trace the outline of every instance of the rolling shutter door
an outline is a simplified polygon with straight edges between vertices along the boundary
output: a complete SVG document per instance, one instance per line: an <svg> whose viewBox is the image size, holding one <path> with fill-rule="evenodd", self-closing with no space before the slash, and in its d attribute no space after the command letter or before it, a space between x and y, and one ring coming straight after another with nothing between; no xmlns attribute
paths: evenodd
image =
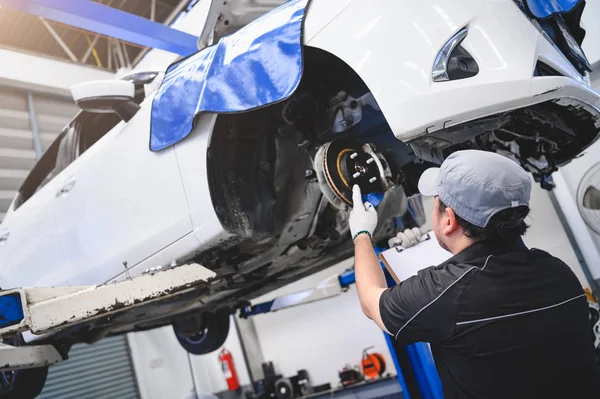
<svg viewBox="0 0 600 399"><path fill-rule="evenodd" d="M46 384L38 399L110 399L114 398L123 399L136 399L140 398L138 390L128 345L125 334L104 339L94 345L80 344L74 345L69 354L69 358L66 362L50 367Z"/></svg>

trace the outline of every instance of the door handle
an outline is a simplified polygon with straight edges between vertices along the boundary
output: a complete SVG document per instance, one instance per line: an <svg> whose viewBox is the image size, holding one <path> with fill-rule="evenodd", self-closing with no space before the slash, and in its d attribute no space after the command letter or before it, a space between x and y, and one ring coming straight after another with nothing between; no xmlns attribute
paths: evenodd
<svg viewBox="0 0 600 399"><path fill-rule="evenodd" d="M60 197L67 194L72 190L75 185L76 181L75 179L70 179L72 180L67 181L67 183L58 190L56 194L56 197Z"/></svg>
<svg viewBox="0 0 600 399"><path fill-rule="evenodd" d="M1 244L5 243L8 239L10 235L10 232L4 232L0 233L0 244Z"/></svg>

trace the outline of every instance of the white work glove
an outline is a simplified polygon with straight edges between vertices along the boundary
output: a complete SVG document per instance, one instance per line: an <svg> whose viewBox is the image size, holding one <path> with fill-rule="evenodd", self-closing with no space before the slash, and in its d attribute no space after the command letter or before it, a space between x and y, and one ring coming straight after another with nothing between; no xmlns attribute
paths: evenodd
<svg viewBox="0 0 600 399"><path fill-rule="evenodd" d="M421 241L422 233L419 228L416 227L411 229L407 229L402 232L397 233L397 235L388 240L388 244L390 248L397 246L401 246L404 248L408 248L416 245Z"/></svg>
<svg viewBox="0 0 600 399"><path fill-rule="evenodd" d="M349 221L349 225L353 241L359 234L367 234L372 238L373 233L377 225L377 213L374 207L371 203L367 202L363 204L361 191L358 185L353 185L353 208L350 214Z"/></svg>

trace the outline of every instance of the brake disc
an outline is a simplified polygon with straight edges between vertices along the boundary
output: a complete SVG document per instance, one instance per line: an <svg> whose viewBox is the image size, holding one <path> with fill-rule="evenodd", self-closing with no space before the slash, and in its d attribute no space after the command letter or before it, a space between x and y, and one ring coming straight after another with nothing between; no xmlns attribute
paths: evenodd
<svg viewBox="0 0 600 399"><path fill-rule="evenodd" d="M362 194L383 192L390 188L383 164L370 145L366 144L362 146L346 139L338 139L324 145L318 152L315 158L315 167L321 188L327 198L336 208L343 209L352 205L352 187L356 184L360 186Z"/></svg>

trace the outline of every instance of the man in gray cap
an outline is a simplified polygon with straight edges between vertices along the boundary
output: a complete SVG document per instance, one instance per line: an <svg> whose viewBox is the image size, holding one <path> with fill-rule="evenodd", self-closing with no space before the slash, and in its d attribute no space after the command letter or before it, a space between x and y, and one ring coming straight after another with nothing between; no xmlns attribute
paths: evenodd
<svg viewBox="0 0 600 399"><path fill-rule="evenodd" d="M593 345L586 295L575 275L565 263L541 250L526 248L521 238L528 227L524 220L528 213L531 188L531 178L517 163L494 153L469 150L451 154L440 167L425 171L418 182L422 195L435 196L432 218L432 227L439 244L455 256L442 264L428 268L388 290L384 275L371 243L371 236L377 224L377 213L370 203L362 203L360 189L354 186L354 205L349 222L355 249L355 267L357 287L363 312L401 343L429 342L443 386L444 398L582 398L600 396L600 380Z"/></svg>

